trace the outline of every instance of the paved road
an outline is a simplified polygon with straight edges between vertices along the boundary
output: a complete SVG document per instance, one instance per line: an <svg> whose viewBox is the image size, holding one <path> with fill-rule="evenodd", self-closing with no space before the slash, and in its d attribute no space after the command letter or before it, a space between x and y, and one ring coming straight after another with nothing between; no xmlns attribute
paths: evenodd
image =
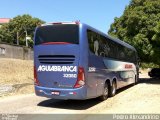
<svg viewBox="0 0 160 120"><path fill-rule="evenodd" d="M89 111L95 108L95 106L99 104L99 103L103 103L98 99L94 99L82 101L78 100L74 101L75 100L69 100L67 101L50 99L41 97L37 97L37 96L33 94L28 94L30 95L25 95L15 96L4 98L0 100L0 113L23 113L21 114L26 113L52 113L56 114L61 113L59 114L64 113L64 114L67 113L86 113L86 110Z"/></svg>

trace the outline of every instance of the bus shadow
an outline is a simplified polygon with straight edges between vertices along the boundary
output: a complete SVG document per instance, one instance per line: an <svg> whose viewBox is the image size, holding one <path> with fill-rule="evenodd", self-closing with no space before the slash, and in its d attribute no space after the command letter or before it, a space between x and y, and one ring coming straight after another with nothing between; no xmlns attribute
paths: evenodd
<svg viewBox="0 0 160 120"><path fill-rule="evenodd" d="M85 110L93 106L96 106L94 105L101 103L99 102L103 102L98 99L99 98L93 98L95 99L81 100L60 100L50 99L43 101L39 103L38 102L38 106L44 107L57 108L65 109L76 110Z"/></svg>
<svg viewBox="0 0 160 120"><path fill-rule="evenodd" d="M89 109L89 108L94 106L102 102L104 102L99 99L100 98L92 98L94 99L82 100L61 100L51 99L45 100L39 103L38 102L38 106L44 107L57 108L65 109L76 110L84 110ZM118 89L116 94L118 94L134 86L132 85L128 85L128 86Z"/></svg>
<svg viewBox="0 0 160 120"><path fill-rule="evenodd" d="M143 83L150 84L160 84L160 78L140 78L139 83L139 84Z"/></svg>

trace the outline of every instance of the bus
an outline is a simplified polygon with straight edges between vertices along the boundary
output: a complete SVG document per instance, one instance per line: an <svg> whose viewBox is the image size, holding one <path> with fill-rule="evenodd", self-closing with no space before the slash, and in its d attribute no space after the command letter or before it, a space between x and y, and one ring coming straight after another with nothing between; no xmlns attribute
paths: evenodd
<svg viewBox="0 0 160 120"><path fill-rule="evenodd" d="M135 48L128 44L118 39L114 39L92 27L86 24L79 22L56 22L52 23L44 24L36 28L35 32L34 41L34 79L35 91L36 95L49 98L66 100L70 99L75 100L82 100L94 98L99 97L101 100L105 100L109 97L113 97L116 93L117 89L124 87L128 85L137 83L138 79L138 69L139 71L138 62L138 58L137 53Z"/></svg>

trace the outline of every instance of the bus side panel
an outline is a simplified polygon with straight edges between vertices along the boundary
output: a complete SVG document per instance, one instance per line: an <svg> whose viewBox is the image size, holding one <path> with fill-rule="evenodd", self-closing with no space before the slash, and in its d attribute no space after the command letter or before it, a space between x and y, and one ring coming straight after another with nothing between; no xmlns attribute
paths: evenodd
<svg viewBox="0 0 160 120"><path fill-rule="evenodd" d="M103 63L103 59L102 58L97 56L92 53L90 53L89 58L89 66L88 81L89 87L88 94L89 94L93 95L90 97L97 97L101 95L102 95L104 85L106 78L106 74L105 67ZM95 92L93 93L92 91L94 90ZM92 82L92 86L90 85Z"/></svg>
<svg viewBox="0 0 160 120"><path fill-rule="evenodd" d="M117 88L121 88L130 84L131 84L135 82L135 77L137 74L136 70L136 66L132 63L119 61L111 59L104 59L104 63L105 65L108 69L109 70L114 72L115 70L116 74L115 76L117 77Z"/></svg>

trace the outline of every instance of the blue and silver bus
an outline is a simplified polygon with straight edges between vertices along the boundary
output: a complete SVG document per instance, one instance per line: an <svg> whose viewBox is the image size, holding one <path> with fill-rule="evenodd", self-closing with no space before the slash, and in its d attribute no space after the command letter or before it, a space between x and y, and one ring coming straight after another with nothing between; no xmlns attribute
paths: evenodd
<svg viewBox="0 0 160 120"><path fill-rule="evenodd" d="M36 28L34 40L34 73L35 91L36 95L50 98L67 100L68 99L76 99L81 100L99 97L103 100L107 99L109 96L113 96L116 94L116 90L125 86L136 83L138 79L138 58L137 53L135 48L124 42L118 39L114 39L90 26L86 24L78 22L56 22L42 25Z"/></svg>

